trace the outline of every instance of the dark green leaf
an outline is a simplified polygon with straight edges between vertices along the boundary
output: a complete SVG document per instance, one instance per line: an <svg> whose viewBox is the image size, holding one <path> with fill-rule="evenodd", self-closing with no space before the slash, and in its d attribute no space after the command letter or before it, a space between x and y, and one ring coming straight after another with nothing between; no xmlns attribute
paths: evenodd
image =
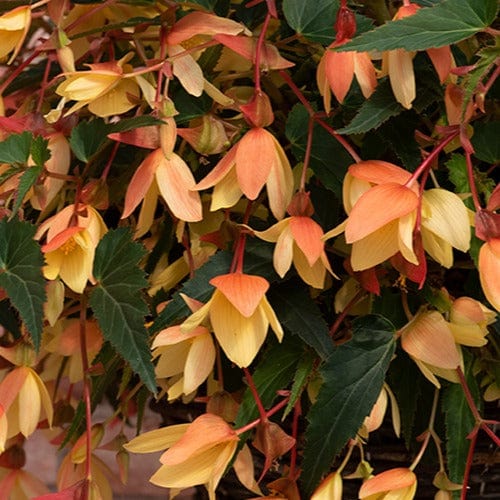
<svg viewBox="0 0 500 500"><path fill-rule="evenodd" d="M116 123L110 125L108 133L112 133L125 132L134 129L148 126L159 125L166 123L159 119L149 115L135 116L137 117L123 119Z"/></svg>
<svg viewBox="0 0 500 500"><path fill-rule="evenodd" d="M24 170L23 167L17 166L12 166L0 175L0 185L7 181L8 179L21 172Z"/></svg>
<svg viewBox="0 0 500 500"><path fill-rule="evenodd" d="M0 163L13 164L18 163L25 164L27 161L30 154L30 150L32 139L32 134L29 132L22 132L24 133L10 135L9 137L0 143Z"/></svg>
<svg viewBox="0 0 500 500"><path fill-rule="evenodd" d="M11 218L15 216L21 206L26 195L31 188L36 182L39 176L42 171L43 167L39 166L35 166L25 170L19 181L19 186L14 205L12 209L12 213Z"/></svg>
<svg viewBox="0 0 500 500"><path fill-rule="evenodd" d="M228 273L232 262L232 253L221 251L212 256L207 263L197 270L195 276L184 284L179 292L175 293L172 299L159 315L151 328L152 332L156 332L189 315L191 312L180 295L182 293L201 302L207 302L215 289L208 281L216 276ZM245 258L244 271L249 274L256 274L274 282L278 278L272 267L272 246L259 240L252 240L247 243Z"/></svg>
<svg viewBox="0 0 500 500"><path fill-rule="evenodd" d="M29 332L36 350L39 349L43 323L43 304L45 300L45 282L42 275L43 257L40 247L33 239L36 229L33 225L15 218L10 221L5 218L0 221L0 287L4 288L13 306L17 309Z"/></svg>
<svg viewBox="0 0 500 500"><path fill-rule="evenodd" d="M95 119L88 122L80 122L72 131L69 142L72 150L77 158L84 162L88 162L91 157L96 153L106 140L107 133L110 133L111 126L106 124L102 119Z"/></svg>
<svg viewBox="0 0 500 500"><path fill-rule="evenodd" d="M443 46L458 42L473 35L487 27L494 21L498 7L497 0L445 0L433 7L420 9L416 14L397 21L391 21L369 32L363 34L337 49L341 51L351 50L362 51L368 51L375 50L382 51L400 48L413 51Z"/></svg>
<svg viewBox="0 0 500 500"><path fill-rule="evenodd" d="M457 193L466 193L470 192L470 187L468 179L466 162L465 157L461 154L453 154L449 160L445 164L448 170L449 174L449 179L455 187Z"/></svg>
<svg viewBox="0 0 500 500"><path fill-rule="evenodd" d="M130 231L124 228L109 231L102 239L96 249L93 273L98 283L92 292L90 298L90 304L103 332L104 336L139 375L144 383L152 392L156 392L155 376L148 341L148 334L144 325L145 317L148 312L148 308L141 295L141 291L147 284L143 271L138 267L138 263L145 253L144 249L140 244L133 242Z"/></svg>
<svg viewBox="0 0 500 500"><path fill-rule="evenodd" d="M286 336L281 344L277 344L264 353L253 374L253 379L263 405L266 409L270 407L277 396L277 391L288 387L294 375L298 362L303 358L303 345L296 339L290 336ZM235 423L236 428L241 427L259 416L257 407L251 391L247 389L244 394Z"/></svg>
<svg viewBox="0 0 500 500"><path fill-rule="evenodd" d="M449 475L451 480L458 483L462 483L465 468L466 460L470 442L466 437L474 427L475 421L467 402L460 384L451 384L443 390L442 407L445 414L446 434L446 451ZM464 349L465 375L467 384L477 405L481 403L481 399L477 382L472 372L473 357Z"/></svg>
<svg viewBox="0 0 500 500"><path fill-rule="evenodd" d="M377 128L389 119L403 112L404 108L396 101L393 95L389 80L384 78L378 85L375 91L370 98L363 103L358 112L348 126L347 126L336 131L341 134L357 134L364 133Z"/></svg>
<svg viewBox="0 0 500 500"><path fill-rule="evenodd" d="M493 121L491 122L474 124L474 133L471 139L472 144L475 150L474 155L481 160L494 164L500 162L500 121Z"/></svg>
<svg viewBox="0 0 500 500"><path fill-rule="evenodd" d="M282 419L283 421L293 408L300 397L307 384L310 375L313 370L315 359L310 353L304 353L298 364L293 381L293 384L290 393L290 398L283 415Z"/></svg>
<svg viewBox="0 0 500 500"><path fill-rule="evenodd" d="M32 141L30 150L32 159L36 166L43 168L45 162L49 160L51 156L51 152L48 148L48 143L49 141L41 136L36 136Z"/></svg>
<svg viewBox="0 0 500 500"><path fill-rule="evenodd" d="M331 190L341 199L342 183L348 166L354 161L341 145L324 129L315 123L313 130L313 139L311 152L310 165L315 174L325 187ZM307 143L308 127L309 116L306 109L300 104L295 106L289 114L286 125L286 136L290 142L292 147L292 153L298 161L302 161L304 157Z"/></svg>
<svg viewBox="0 0 500 500"><path fill-rule="evenodd" d="M306 446L304 453L302 481L307 494L310 495L322 476L328 469L333 459L341 450L349 439L355 436L365 418L370 412L382 388L386 372L395 349L394 327L388 320L380 316L370 315L355 320L353 324L353 336L351 340L337 347L320 370L323 380L316 402L308 414L309 426L306 431Z"/></svg>
<svg viewBox="0 0 500 500"><path fill-rule="evenodd" d="M21 337L21 331L18 323L18 319L11 305L9 300L5 299L5 300L0 301L0 324L13 335L16 340Z"/></svg>
<svg viewBox="0 0 500 500"><path fill-rule="evenodd" d="M309 292L301 286L292 286L288 283L283 283L272 288L268 294L268 298L280 322L287 331L300 337L305 343L313 348L325 360L333 350L333 343L329 333L328 326L322 316L321 312L316 304L311 298Z"/></svg>
<svg viewBox="0 0 500 500"><path fill-rule="evenodd" d="M212 106L213 102L211 98L204 92L200 97L195 97L187 93L184 89L180 88L176 93L175 106L179 114L175 116L175 119L178 124L184 124L195 118L202 116L208 113Z"/></svg>

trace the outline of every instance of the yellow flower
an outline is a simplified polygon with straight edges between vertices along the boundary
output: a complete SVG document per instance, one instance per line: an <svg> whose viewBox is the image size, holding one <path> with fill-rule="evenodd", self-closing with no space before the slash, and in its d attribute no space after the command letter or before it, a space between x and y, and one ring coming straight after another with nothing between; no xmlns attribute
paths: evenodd
<svg viewBox="0 0 500 500"><path fill-rule="evenodd" d="M404 468L396 468L385 471L370 478L363 483L359 492L359 498L363 500L382 500L386 499L409 500L414 499L417 486L417 480L416 476L410 469Z"/></svg>
<svg viewBox="0 0 500 500"><path fill-rule="evenodd" d="M169 378L168 400L172 400L184 395L188 395L192 393L206 380L213 368L216 354L211 334L205 326L198 326L188 333L182 333L180 326L173 326L161 331L156 337L152 345L153 353L153 358L159 358L155 370L157 378Z"/></svg>
<svg viewBox="0 0 500 500"><path fill-rule="evenodd" d="M46 244L42 246L42 250L45 254L46 264L43 269L45 277L50 280L54 280L59 276L66 285L77 293L82 293L88 281L94 282L92 274L94 256L96 247L102 237L107 231L105 224L98 212L91 206L81 204L77 206L73 205L66 206L63 210L47 220L40 226L35 236L38 240L46 233Z"/></svg>
<svg viewBox="0 0 500 500"><path fill-rule="evenodd" d="M118 61L113 61L102 63L88 64L91 70L65 73L66 80L57 87L56 92L67 100L78 101L66 113L70 114L87 105L92 113L101 117L105 117L124 113L137 105L140 93L138 84L127 76L131 68L124 63L129 59L128 55Z"/></svg>
<svg viewBox="0 0 500 500"><path fill-rule="evenodd" d="M283 330L265 295L269 287L269 283L262 277L235 272L215 277L210 282L216 289L210 300L201 308L185 320L181 327L182 331L190 332L209 316L215 336L228 358L239 367L246 367L250 365L257 354L265 339L270 325L280 342L283 336Z"/></svg>
<svg viewBox="0 0 500 500"><path fill-rule="evenodd" d="M284 151L274 136L263 127L254 127L248 131L228 152L207 176L197 184L197 189L202 190L215 186L212 196L211 211L234 206L243 194L250 200L255 200L259 195L262 189L266 184L271 211L278 220L282 219L293 195L293 177L291 167Z"/></svg>
<svg viewBox="0 0 500 500"><path fill-rule="evenodd" d="M409 323L400 330L401 336L401 347L411 356L426 378L438 388L440 384L434 375L438 375L453 382L457 382L455 369L462 365L462 360L453 335L449 325L438 311L424 311L418 313Z"/></svg>
<svg viewBox="0 0 500 500"><path fill-rule="evenodd" d="M265 231L254 231L255 235L263 240L276 243L273 258L273 266L280 277L284 277L293 262L298 273L305 283L319 289L323 289L327 270L333 275L328 259L324 250L323 230L312 218L304 216L291 216L280 221Z"/></svg>
<svg viewBox="0 0 500 500"><path fill-rule="evenodd" d="M337 471L330 474L323 480L319 486L312 495L311 500L342 500L342 494L343 488L342 477L340 473Z"/></svg>
<svg viewBox="0 0 500 500"><path fill-rule="evenodd" d="M449 325L455 339L455 343L473 347L480 347L486 344L488 340L484 337L488 334L487 326L496 321L496 313L478 301L468 297L460 297L453 302L450 310L449 321Z"/></svg>
<svg viewBox="0 0 500 500"><path fill-rule="evenodd" d="M9 60L8 65L13 61L19 52L29 29L31 22L31 10L29 6L21 6L4 13L0 18L0 61L12 51L14 51Z"/></svg>
<svg viewBox="0 0 500 500"><path fill-rule="evenodd" d="M226 468L236 451L239 439L235 431L219 416L207 413L197 418L190 424L183 424L171 426L145 433L135 438L124 446L128 451L138 453L145 453L157 451L168 448L160 458L161 466L155 474L151 477L150 482L161 487L182 489L203 484L207 488L211 500L215 500L215 490Z"/></svg>
<svg viewBox="0 0 500 500"><path fill-rule="evenodd" d="M0 384L0 453L4 451L5 441L19 433L26 437L34 432L42 416L42 410L51 426L53 414L51 399L45 386L37 373L31 368L27 366L17 366L4 377Z"/></svg>

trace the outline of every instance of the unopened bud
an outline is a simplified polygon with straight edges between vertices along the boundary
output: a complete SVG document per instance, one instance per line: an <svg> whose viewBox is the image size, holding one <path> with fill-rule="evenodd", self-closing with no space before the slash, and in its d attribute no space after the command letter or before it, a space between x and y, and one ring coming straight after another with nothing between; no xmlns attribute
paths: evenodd
<svg viewBox="0 0 500 500"><path fill-rule="evenodd" d="M298 216L311 217L314 213L314 208L310 200L310 196L309 192L299 191L294 196L287 209L288 214L291 216Z"/></svg>
<svg viewBox="0 0 500 500"><path fill-rule="evenodd" d="M82 188L81 197L81 201L86 204L90 205L97 209L103 210L107 209L109 205L108 188L106 182L101 179L94 179L89 182Z"/></svg>
<svg viewBox="0 0 500 500"><path fill-rule="evenodd" d="M229 140L222 122L211 115L204 115L201 119L201 123L197 125L187 128L177 129L178 135L188 142L195 151L203 155L209 155L221 153L229 144Z"/></svg>
<svg viewBox="0 0 500 500"><path fill-rule="evenodd" d="M269 98L262 90L254 93L252 99L246 104L239 106L246 120L251 126L258 127L265 127L271 125L274 120L274 116Z"/></svg>
<svg viewBox="0 0 500 500"><path fill-rule="evenodd" d="M338 42L347 40L352 38L356 32L357 27L356 24L355 14L346 6L341 6L338 10L334 27L336 31L336 41Z"/></svg>

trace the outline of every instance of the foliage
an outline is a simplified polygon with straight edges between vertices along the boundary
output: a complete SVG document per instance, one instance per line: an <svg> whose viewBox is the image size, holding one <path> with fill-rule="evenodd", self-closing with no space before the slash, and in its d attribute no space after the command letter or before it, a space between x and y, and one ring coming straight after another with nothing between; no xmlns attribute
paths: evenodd
<svg viewBox="0 0 500 500"><path fill-rule="evenodd" d="M498 311L500 307L500 224L498 78L500 74L496 0L349 1L344 0L158 1L0 1L0 309L2 370L0 374L0 489L3 498L61 498L112 498L107 469L93 451L113 451L125 481L130 453L165 452L150 482L174 490L204 485L212 500L230 467L244 487L260 498L325 498L326 490L339 499L343 480L358 481L360 499L388 492L395 497L418 498L419 460L436 469L434 485L444 496L469 487L477 434L482 431L498 446L492 422L482 419L483 404L500 398ZM36 428L52 427L66 453L58 474L57 493L52 493L19 464L20 449ZM383 472L366 458L381 425L389 420L414 461ZM183 407L185 422L142 433L141 421L152 399L167 423ZM92 413L107 398L114 413L102 422Z"/></svg>

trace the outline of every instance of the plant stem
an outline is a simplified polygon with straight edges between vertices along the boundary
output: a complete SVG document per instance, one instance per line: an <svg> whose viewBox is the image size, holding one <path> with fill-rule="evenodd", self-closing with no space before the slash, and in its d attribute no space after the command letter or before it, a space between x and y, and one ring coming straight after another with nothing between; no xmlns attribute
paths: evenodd
<svg viewBox="0 0 500 500"><path fill-rule="evenodd" d="M247 367L243 368L248 385L253 396L260 415L260 421L264 423L267 419L266 412L259 395L251 374Z"/></svg>
<svg viewBox="0 0 500 500"><path fill-rule="evenodd" d="M287 397L281 401L277 404L264 415L267 419L276 413L289 403L289 397ZM240 428L235 430L238 435L242 434L256 427L262 421L260 417Z"/></svg>
<svg viewBox="0 0 500 500"><path fill-rule="evenodd" d="M267 30L271 18L271 14L269 11L266 16L258 38L255 51L254 74L254 78L255 92L261 92L260 70L260 66L262 51Z"/></svg>

